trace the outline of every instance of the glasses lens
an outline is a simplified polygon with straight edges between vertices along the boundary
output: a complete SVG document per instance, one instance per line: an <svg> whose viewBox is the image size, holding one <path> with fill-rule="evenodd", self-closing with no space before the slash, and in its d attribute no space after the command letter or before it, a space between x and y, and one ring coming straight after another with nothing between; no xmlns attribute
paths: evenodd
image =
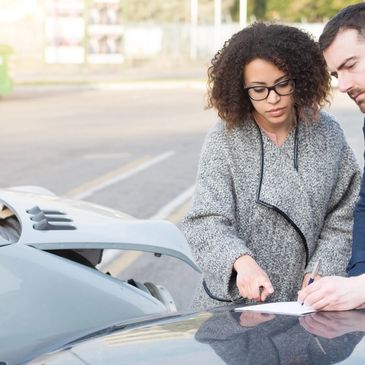
<svg viewBox="0 0 365 365"><path fill-rule="evenodd" d="M249 97L252 99L257 101L266 99L268 95L268 89L267 87L259 86L257 87L251 87L247 89Z"/></svg>
<svg viewBox="0 0 365 365"><path fill-rule="evenodd" d="M280 96L284 96L292 94L294 91L295 86L294 81L289 79L290 80L285 80L278 83L270 87L260 86L247 88L247 91L249 96L252 100L259 101L266 99L268 96L270 91L273 90Z"/></svg>
<svg viewBox="0 0 365 365"><path fill-rule="evenodd" d="M294 91L294 82L291 80L286 80L279 83L274 86L274 91L275 89L276 93L282 96L289 95Z"/></svg>

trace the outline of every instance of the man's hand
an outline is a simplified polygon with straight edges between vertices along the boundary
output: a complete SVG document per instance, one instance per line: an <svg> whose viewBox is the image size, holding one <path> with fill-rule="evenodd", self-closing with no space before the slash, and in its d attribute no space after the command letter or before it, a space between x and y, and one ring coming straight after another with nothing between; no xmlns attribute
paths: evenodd
<svg viewBox="0 0 365 365"><path fill-rule="evenodd" d="M308 285L311 275L312 274L308 273L304 275L304 279L303 280L301 289L304 289L307 285L308 287ZM321 278L321 276L320 275L316 275L314 279L315 281Z"/></svg>
<svg viewBox="0 0 365 365"><path fill-rule="evenodd" d="M268 296L274 292L271 282L267 275L260 267L252 257L248 255L244 255L237 259L234 265L234 269L236 270L237 274L236 284L239 290L240 295L244 298L251 299L258 301L265 301Z"/></svg>
<svg viewBox="0 0 365 365"><path fill-rule="evenodd" d="M352 332L365 330L365 313L362 311L355 311L335 312L319 312L310 314L299 318L300 324L309 332L315 335L330 339Z"/></svg>
<svg viewBox="0 0 365 365"><path fill-rule="evenodd" d="M335 276L321 278L305 288L299 291L298 296L298 301L306 304L317 310L334 311L347 310L356 308L365 303L365 274L360 276L347 278Z"/></svg>

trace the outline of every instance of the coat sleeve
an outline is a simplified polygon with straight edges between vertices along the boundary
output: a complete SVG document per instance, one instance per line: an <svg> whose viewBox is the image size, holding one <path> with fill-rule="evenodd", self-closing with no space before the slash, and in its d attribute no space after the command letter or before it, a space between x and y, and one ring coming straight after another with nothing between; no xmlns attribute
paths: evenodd
<svg viewBox="0 0 365 365"><path fill-rule="evenodd" d="M349 276L356 276L365 273L365 179L363 175L359 197L358 201L355 208L354 216L353 237L352 250L352 254L348 269ZM365 125L363 129L365 140Z"/></svg>
<svg viewBox="0 0 365 365"><path fill-rule="evenodd" d="M194 257L203 272L203 277L209 290L214 296L228 300L234 299L238 294L234 280L235 274L233 267L234 262L241 256L247 254L252 256L252 252L248 249L242 239L238 238L235 214L236 206L236 200L229 161L228 144L223 125L219 123L207 135L200 158L194 198L192 208L181 224L181 228L184 233L191 248Z"/></svg>
<svg viewBox="0 0 365 365"><path fill-rule="evenodd" d="M360 183L360 171L353 152L345 140L344 143L338 168L337 180L335 184L327 206L327 210L323 226L317 243L317 247L311 259L306 271L310 272L316 261L321 259L320 273L322 276L333 275L338 275L345 276L351 249L351 236L353 221L353 215L355 203L358 195Z"/></svg>

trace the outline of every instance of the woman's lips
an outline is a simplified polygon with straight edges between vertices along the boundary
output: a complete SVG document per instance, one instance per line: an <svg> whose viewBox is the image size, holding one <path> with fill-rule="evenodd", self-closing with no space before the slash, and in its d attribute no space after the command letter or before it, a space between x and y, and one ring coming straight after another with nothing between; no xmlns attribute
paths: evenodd
<svg viewBox="0 0 365 365"><path fill-rule="evenodd" d="M275 108L277 109L272 109L268 111L269 114L274 117L278 117L284 114L285 108Z"/></svg>

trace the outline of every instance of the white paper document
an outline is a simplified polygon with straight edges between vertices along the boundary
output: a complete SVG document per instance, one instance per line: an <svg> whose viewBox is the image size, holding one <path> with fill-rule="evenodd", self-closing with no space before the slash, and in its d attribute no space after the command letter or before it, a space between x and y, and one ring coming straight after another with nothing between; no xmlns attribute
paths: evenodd
<svg viewBox="0 0 365 365"><path fill-rule="evenodd" d="M312 308L296 301L291 302L283 302L269 303L261 304L250 306L246 306L235 308L235 311L253 311L257 312L266 313L279 314L294 315L298 316L314 312L316 311Z"/></svg>

